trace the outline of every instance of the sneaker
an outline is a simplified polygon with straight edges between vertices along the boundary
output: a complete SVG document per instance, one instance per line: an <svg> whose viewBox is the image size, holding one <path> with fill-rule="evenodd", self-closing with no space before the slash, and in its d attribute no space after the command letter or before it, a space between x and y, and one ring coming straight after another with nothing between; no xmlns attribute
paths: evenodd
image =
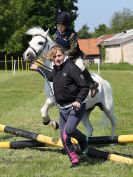
<svg viewBox="0 0 133 177"><path fill-rule="evenodd" d="M94 97L97 93L99 90L98 91L99 82L98 84L95 80L94 84L90 87L91 95L91 97Z"/></svg>
<svg viewBox="0 0 133 177"><path fill-rule="evenodd" d="M87 156L88 152L88 146L87 148L82 151L81 152L82 157L83 156Z"/></svg>
<svg viewBox="0 0 133 177"><path fill-rule="evenodd" d="M87 140L85 141L83 142L85 143L80 144L81 154L82 158L83 157L87 156L88 152L88 144Z"/></svg>
<svg viewBox="0 0 133 177"><path fill-rule="evenodd" d="M74 163L69 167L71 168L75 168L79 167L80 163L78 162Z"/></svg>

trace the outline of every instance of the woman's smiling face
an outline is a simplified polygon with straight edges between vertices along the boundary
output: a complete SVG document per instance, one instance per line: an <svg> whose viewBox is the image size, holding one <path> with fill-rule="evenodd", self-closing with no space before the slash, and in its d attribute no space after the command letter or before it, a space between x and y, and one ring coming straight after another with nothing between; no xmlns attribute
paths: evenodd
<svg viewBox="0 0 133 177"><path fill-rule="evenodd" d="M57 66L61 65L64 61L65 56L64 55L60 50L57 50L55 54L52 59L55 65Z"/></svg>

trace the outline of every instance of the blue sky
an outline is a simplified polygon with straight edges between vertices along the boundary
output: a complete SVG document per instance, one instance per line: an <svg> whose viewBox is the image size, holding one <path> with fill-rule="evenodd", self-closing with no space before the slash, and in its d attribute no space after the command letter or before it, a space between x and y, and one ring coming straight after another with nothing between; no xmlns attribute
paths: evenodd
<svg viewBox="0 0 133 177"><path fill-rule="evenodd" d="M116 12L121 11L125 8L127 8L133 11L133 0L78 0L78 1L77 5L79 9L78 12L79 16L78 16L76 21L75 22L75 30L78 31L81 29L84 24L88 24L87 25L90 29L90 31L94 31L94 27L98 27L100 25L98 24L103 24L103 23L107 25L108 27L110 24L110 20L111 20L114 13L116 10Z"/></svg>

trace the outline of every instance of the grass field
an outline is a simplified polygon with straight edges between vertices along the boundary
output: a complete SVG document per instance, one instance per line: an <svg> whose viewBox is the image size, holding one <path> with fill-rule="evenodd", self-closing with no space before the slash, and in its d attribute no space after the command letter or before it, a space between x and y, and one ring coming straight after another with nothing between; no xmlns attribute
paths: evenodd
<svg viewBox="0 0 133 177"><path fill-rule="evenodd" d="M109 161L102 161L104 160L90 158L82 164L80 168L76 169L70 169L70 163L68 158L66 154L62 153L62 149L48 148L34 149L25 149L21 150L5 149L0 149L0 177L66 177L88 177L86 176L95 177L133 177L133 166L129 166L124 164L120 164ZM0 71L0 124L8 125L14 127L21 128L54 137L59 137L59 130L55 131L52 129L42 124L42 119L40 113L40 109L43 105L44 101L44 95L43 91L44 79L38 74L34 72L17 72L14 76L12 72ZM128 134L133 134L133 81L132 83L133 75L133 71L103 70L101 72L101 76L106 79L111 83L113 90L115 108L115 112L117 117L117 135ZM97 136L106 135L110 135L111 129L107 122L104 122L105 126L103 127L101 122L102 118L99 109L97 107L91 115L91 121L94 128L94 133L93 135ZM108 145L96 147L97 149L118 153L122 154L121 155L133 158L133 144L128 144L126 145ZM0 141L11 141L18 140L22 139L9 134L4 133L0 133ZM53 108L50 112L50 117L58 121L58 112L57 108ZM84 132L83 126L80 123L79 128Z"/></svg>

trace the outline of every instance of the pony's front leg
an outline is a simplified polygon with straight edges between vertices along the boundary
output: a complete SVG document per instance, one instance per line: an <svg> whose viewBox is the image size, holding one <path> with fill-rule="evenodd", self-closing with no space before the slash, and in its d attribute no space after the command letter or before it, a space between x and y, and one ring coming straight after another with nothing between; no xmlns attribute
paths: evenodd
<svg viewBox="0 0 133 177"><path fill-rule="evenodd" d="M93 129L89 120L89 116L91 112L91 110L86 110L84 114L82 119L82 123L84 126L86 130L87 136L87 138L91 137L93 132Z"/></svg>
<svg viewBox="0 0 133 177"><path fill-rule="evenodd" d="M54 129L58 129L59 127L58 123L55 121L50 119L48 112L48 110L54 106L54 104L50 98L47 98L44 105L41 109L41 114L43 119L43 123L44 125L48 125L54 128Z"/></svg>

